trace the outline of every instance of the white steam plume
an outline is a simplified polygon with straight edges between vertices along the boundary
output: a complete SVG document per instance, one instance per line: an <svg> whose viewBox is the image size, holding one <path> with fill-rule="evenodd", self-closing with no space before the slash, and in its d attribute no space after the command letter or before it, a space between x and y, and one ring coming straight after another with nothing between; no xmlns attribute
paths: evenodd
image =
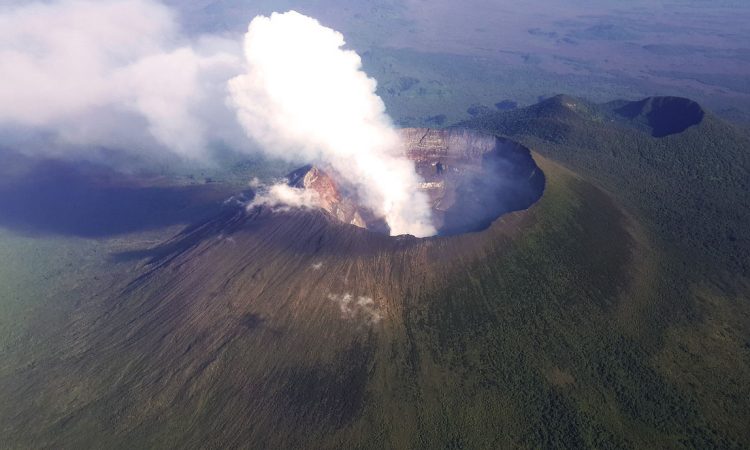
<svg viewBox="0 0 750 450"><path fill-rule="evenodd" d="M402 156L402 146L381 101L375 93L376 82L362 72L360 59L355 52L343 49L343 35L295 12L254 18L245 37L245 58L239 41L217 36L187 37L181 32L172 10L153 0L53 0L0 6L0 146L28 152L69 152L76 155L102 148L133 151L170 152L192 159L207 159L212 144L221 143L240 151L255 151L249 136L262 145L267 154L298 163L324 162L357 188L360 199L376 213L385 217L393 234L434 235L426 196L418 190L420 180L412 163Z"/></svg>
<svg viewBox="0 0 750 450"><path fill-rule="evenodd" d="M357 186L360 198L376 213L385 217L393 235L410 234L421 237L435 234L427 196L419 190L420 177L416 174L413 163L403 156L403 147L381 100L376 94L376 81L368 77L361 69L361 59L354 51L342 49L345 43L342 35L309 17L291 11L283 14L275 13L268 17L258 16L250 23L244 44L247 72L228 81L232 104L236 107L239 120L250 136L260 143L269 154L292 160L321 161L331 166L351 184Z"/></svg>
<svg viewBox="0 0 750 450"><path fill-rule="evenodd" d="M14 7L0 7L0 124L8 131L27 129L53 136L51 144L65 148L89 149L101 146L114 148L133 147L161 151L166 149L191 158L202 158L210 141L235 140L243 133L224 103L227 80L238 73L240 68L240 46L231 40L208 36L192 39L182 36L171 9L151 0L63 0L48 2L26 2Z"/></svg>

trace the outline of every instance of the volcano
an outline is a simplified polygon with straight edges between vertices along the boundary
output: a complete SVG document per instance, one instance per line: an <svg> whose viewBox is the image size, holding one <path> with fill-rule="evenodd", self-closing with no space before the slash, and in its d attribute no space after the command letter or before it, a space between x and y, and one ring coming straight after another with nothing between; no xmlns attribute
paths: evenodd
<svg viewBox="0 0 750 450"><path fill-rule="evenodd" d="M53 395L43 380L54 378L63 386L91 379L86 396L76 399L63 393L59 404L76 404L74 416L55 409L51 415L63 414L76 445L87 446L89 437L103 435L88 425L101 423L101 416L115 427L112 444L133 426L141 428L135 447L168 446L162 431L174 418L171 405L180 405L175 411L194 410L202 426L195 431L215 430L239 440L223 443L239 447L248 442L267 448L305 447L310 441L295 428L330 430L331 437L357 423L371 408L369 380L397 380L419 358L405 344L413 320L409 316L427 304L427 299L449 288L457 275L464 279L477 263L506 248L516 234L535 219L525 211L503 214L524 207L540 197L546 178L526 148L510 141L466 130L413 130L404 130L406 152L426 179L422 188L429 193L441 234L452 235L427 238L387 235L383 223L363 209L337 180L320 168L307 167L292 174L290 183L321 193L323 208L275 210L265 206L248 209L243 202L226 202L218 215L185 229L172 239L149 249L117 255L118 261L139 261L138 274L122 285L109 287L117 295L81 308L82 321L68 328L58 344L80 348L80 352L31 371L20 382L34 386L41 398ZM115 409L97 401L114 391L129 392ZM376 395L399 409L398 391L408 387L399 381L399 387ZM180 444L189 447L205 442L206 436L183 433ZM13 416L25 421L24 413ZM356 442L348 438L338 444Z"/></svg>
<svg viewBox="0 0 750 450"><path fill-rule="evenodd" d="M427 194L431 206L433 221L439 235L447 236L486 229L495 219L508 212L526 209L540 198L544 189L544 176L532 158L529 149L513 141L491 135L464 129L439 130L420 128L401 129L404 155L414 162L417 172L424 181L419 188ZM320 200L320 207L342 222L386 234L389 230L385 221L359 202L355 190L341 182L341 178L331 168L308 165L289 174L288 179L291 186L314 191Z"/></svg>
<svg viewBox="0 0 750 450"><path fill-rule="evenodd" d="M747 448L749 307L745 290L732 295L696 284L707 273L748 268L746 188L748 138L713 116L666 139L654 136L639 116L630 123L611 107L565 97L475 120L474 127L518 139L532 148L478 131L403 129L404 152L422 175L439 236L390 236L384 222L361 205L355 192L327 167L309 165L289 174L289 184L318 194L320 208L247 207L260 193L246 192L234 201L208 201L229 196L189 186L163 197L186 204L163 221L169 225L187 215L195 220L156 239L115 236L83 265L76 259L64 273L74 286L32 323L34 333L3 342L6 351L0 376L0 441L16 448ZM129 217L145 199L161 199L162 190L125 191L89 175L67 198L77 199L92 185L120 200L111 206L117 217ZM54 253L41 246L33 262L67 254L72 246L65 240ZM678 182L695 167L703 167L704 178ZM670 250L660 242L675 242L675 232L686 246ZM152 209L162 215L167 202L155 202ZM28 198L46 201L48 188ZM82 267L92 273L85 278L72 277ZM17 214L16 223L37 217Z"/></svg>

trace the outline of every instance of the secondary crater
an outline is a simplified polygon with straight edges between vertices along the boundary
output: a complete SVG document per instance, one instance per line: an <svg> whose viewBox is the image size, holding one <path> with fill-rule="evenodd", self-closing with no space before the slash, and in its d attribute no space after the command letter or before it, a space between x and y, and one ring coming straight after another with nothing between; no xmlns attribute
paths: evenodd
<svg viewBox="0 0 750 450"><path fill-rule="evenodd" d="M639 101L626 103L614 112L633 121L637 124L641 124L645 129L650 130L652 137L661 138L681 133L689 128L700 124L705 116L705 112L699 104L689 99L677 97L651 97Z"/></svg>
<svg viewBox="0 0 750 450"><path fill-rule="evenodd" d="M434 223L441 237L483 230L503 214L528 208L542 196L545 184L544 174L533 159L529 149L514 141L467 129L443 129L410 128L400 130L406 156L414 162L417 171L424 181L420 187L429 197ZM332 169L308 165L289 174L289 184L295 187L314 190L318 195L322 208L342 222L385 234L389 232L386 222L358 203L354 190L341 184Z"/></svg>

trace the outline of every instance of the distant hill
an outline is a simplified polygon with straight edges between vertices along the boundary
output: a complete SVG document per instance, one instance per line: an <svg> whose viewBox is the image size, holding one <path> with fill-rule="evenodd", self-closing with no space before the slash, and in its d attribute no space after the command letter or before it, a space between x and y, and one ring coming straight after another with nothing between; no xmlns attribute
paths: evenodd
<svg viewBox="0 0 750 450"><path fill-rule="evenodd" d="M632 211L643 214L657 237L682 253L698 271L750 274L750 204L747 199L750 188L750 139L746 131L705 111L694 101L670 97L650 98L635 102L616 102L600 105L565 96L558 96L530 107L514 111L489 114L459 125L489 131L516 139L594 180L625 202Z"/></svg>

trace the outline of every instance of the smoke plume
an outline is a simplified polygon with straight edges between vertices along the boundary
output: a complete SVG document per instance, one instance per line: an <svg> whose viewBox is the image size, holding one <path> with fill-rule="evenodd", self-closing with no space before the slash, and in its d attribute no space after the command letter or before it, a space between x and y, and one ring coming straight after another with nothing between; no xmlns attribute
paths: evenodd
<svg viewBox="0 0 750 450"><path fill-rule="evenodd" d="M152 0L60 0L35 3L20 2L15 6L0 6L0 146L20 151L79 155L102 148L179 155L187 159L208 160L211 147L218 144L243 152L256 152L259 144L267 155L297 163L325 163L356 188L361 201L387 220L393 234L410 233L419 236L434 235L426 197L418 189L420 180L411 162L403 157L401 144L381 101L375 93L376 83L362 71L360 58L352 50L345 50L342 35L295 11L253 19L244 40L244 58L240 39L214 36L185 36L170 9ZM290 193L276 190L273 194L278 198Z"/></svg>
<svg viewBox="0 0 750 450"><path fill-rule="evenodd" d="M418 188L421 180L415 171L413 163L403 156L403 147L381 100L376 94L376 81L368 77L361 69L361 59L354 51L343 49L345 43L342 34L323 26L316 20L292 11L282 14L275 13L268 17L258 16L250 23L244 44L247 72L228 81L232 104L236 107L239 120L250 136L261 144L268 153L288 159L323 162L334 168L340 176L356 187L361 200L376 213L385 217L393 235L408 234L425 237L434 234L427 197Z"/></svg>
<svg viewBox="0 0 750 450"><path fill-rule="evenodd" d="M52 139L41 146L82 150L99 147L141 149L156 151L168 150L190 158L203 158L209 142L222 140L236 142L242 131L234 123L231 112L223 105L227 79L238 73L240 66L239 45L231 40L208 36L191 39L183 36L171 10L161 4L147 0L118 0L88 1L63 0L54 2L27 3L14 7L0 7L0 121L6 145L10 135L19 130L33 130Z"/></svg>

